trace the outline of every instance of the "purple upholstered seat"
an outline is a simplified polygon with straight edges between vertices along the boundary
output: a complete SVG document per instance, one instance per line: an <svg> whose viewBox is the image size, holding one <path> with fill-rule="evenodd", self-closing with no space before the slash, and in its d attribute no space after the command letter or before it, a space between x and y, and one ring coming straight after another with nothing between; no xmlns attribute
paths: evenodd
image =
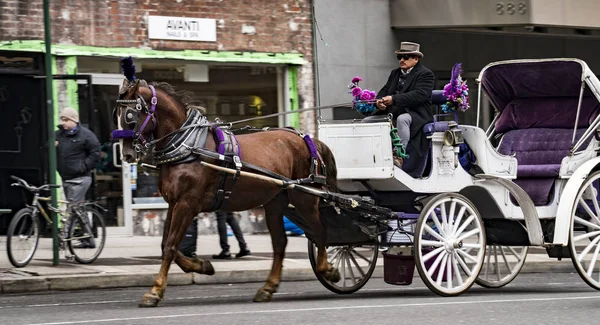
<svg viewBox="0 0 600 325"><path fill-rule="evenodd" d="M506 155L515 155L518 161L517 178L540 178L557 177L559 174L560 165L563 158L568 155L571 147L571 142L573 133L573 129L565 129L533 128L532 129L512 130L507 132L502 139L498 149L499 152ZM585 129L578 129L576 135L577 140L585 131Z"/></svg>
<svg viewBox="0 0 600 325"><path fill-rule="evenodd" d="M509 61L490 65L482 72L481 81L483 89L500 113L495 125L495 132L503 136L498 151L504 154L514 154L518 162L516 183L526 191L536 205L545 205L549 203L562 159L570 152L573 132L577 120L577 140L598 114L600 106L589 87L585 87L579 117L577 118L578 105L584 78L584 66L579 61L567 59L554 59L550 60L533 60ZM585 150L586 144L579 150Z"/></svg>
<svg viewBox="0 0 600 325"><path fill-rule="evenodd" d="M496 132L505 132L498 148L499 152L506 155L515 155L518 162L516 183L526 191L536 206L547 205L551 198L554 182L558 177L562 159L567 156L571 148L577 101L574 102L575 108L572 107L573 101L553 98L539 98L535 100L525 99L515 100L507 105L498 120L496 126ZM586 106L582 105L582 110L576 134L576 141L582 136L589 123L596 115L598 111L598 103L585 98L584 102ZM566 106L560 107L560 102ZM583 147L587 147L588 141Z"/></svg>

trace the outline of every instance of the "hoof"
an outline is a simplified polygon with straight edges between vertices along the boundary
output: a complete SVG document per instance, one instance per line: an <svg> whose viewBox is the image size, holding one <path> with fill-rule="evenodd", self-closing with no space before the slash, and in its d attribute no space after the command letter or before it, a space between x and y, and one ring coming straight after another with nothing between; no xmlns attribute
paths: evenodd
<svg viewBox="0 0 600 325"><path fill-rule="evenodd" d="M147 293L143 296L142 301L139 305L139 307L156 307L161 299L157 294L153 293Z"/></svg>
<svg viewBox="0 0 600 325"><path fill-rule="evenodd" d="M323 275L324 278L329 281L333 283L338 283L336 282L340 281L341 277L340 273L338 269L331 267L333 268L328 269Z"/></svg>
<svg viewBox="0 0 600 325"><path fill-rule="evenodd" d="M195 262L199 263L201 266L200 270L202 270L198 273L202 274L209 275L214 275L215 273L214 267L212 265L210 261L206 260L200 260L196 258L196 260Z"/></svg>
<svg viewBox="0 0 600 325"><path fill-rule="evenodd" d="M272 298L272 293L265 290L261 288L262 289L259 289L253 300L253 302L270 302Z"/></svg>

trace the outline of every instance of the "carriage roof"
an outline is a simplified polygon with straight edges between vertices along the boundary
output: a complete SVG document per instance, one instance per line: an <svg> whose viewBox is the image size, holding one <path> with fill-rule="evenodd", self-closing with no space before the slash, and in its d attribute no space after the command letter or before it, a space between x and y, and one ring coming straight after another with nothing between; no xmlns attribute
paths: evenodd
<svg viewBox="0 0 600 325"><path fill-rule="evenodd" d="M489 97L494 106L501 112L511 100L529 98L550 98L554 97L571 98L580 98L582 81L588 85L584 91L583 96L588 97L595 96L600 102L600 82L583 60L568 58L557 58L555 59L533 59L500 61L491 63L483 68L478 78L483 89Z"/></svg>

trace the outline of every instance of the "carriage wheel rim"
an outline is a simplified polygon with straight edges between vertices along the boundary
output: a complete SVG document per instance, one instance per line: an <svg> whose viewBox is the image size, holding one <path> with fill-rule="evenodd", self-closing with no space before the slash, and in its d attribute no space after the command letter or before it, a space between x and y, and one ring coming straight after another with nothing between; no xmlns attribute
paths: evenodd
<svg viewBox="0 0 600 325"><path fill-rule="evenodd" d="M340 280L336 283L323 279L330 286L342 292L349 291L353 291L357 288L361 288L371 276L370 271L373 264L377 262L378 254L378 249L377 245L347 245L345 246L333 246L327 248L327 256L328 262L332 264L340 273ZM317 249L313 242L314 256L317 256Z"/></svg>
<svg viewBox="0 0 600 325"><path fill-rule="evenodd" d="M583 183L575 200L572 215L571 226L569 236L569 246L571 253L571 259L578 272L585 282L595 288L600 290L600 202L598 195L597 183L600 179L600 172L595 172Z"/></svg>
<svg viewBox="0 0 600 325"><path fill-rule="evenodd" d="M505 246L493 244L487 246L484 264L480 273L476 281L480 285L488 287L501 287L511 282L518 274L522 268L525 262L529 247L527 246Z"/></svg>
<svg viewBox="0 0 600 325"><path fill-rule="evenodd" d="M422 216L427 216L419 219L419 228L415 237L418 245L417 254L417 260L422 279L427 282L429 287L446 295L454 295L462 293L470 287L476 280L483 264L485 253L485 231L482 220L478 212L468 199L458 195L450 194L442 194L440 199L434 199Z"/></svg>

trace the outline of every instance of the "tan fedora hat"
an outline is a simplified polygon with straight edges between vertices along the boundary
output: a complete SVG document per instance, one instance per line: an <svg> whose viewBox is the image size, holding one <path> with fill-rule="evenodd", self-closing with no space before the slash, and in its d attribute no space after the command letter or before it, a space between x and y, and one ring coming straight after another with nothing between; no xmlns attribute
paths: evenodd
<svg viewBox="0 0 600 325"><path fill-rule="evenodd" d="M420 44L411 42L401 42L400 47L401 48L397 50L396 49L395 54L406 55L414 55L419 57L422 58L424 57L423 53L420 52Z"/></svg>

